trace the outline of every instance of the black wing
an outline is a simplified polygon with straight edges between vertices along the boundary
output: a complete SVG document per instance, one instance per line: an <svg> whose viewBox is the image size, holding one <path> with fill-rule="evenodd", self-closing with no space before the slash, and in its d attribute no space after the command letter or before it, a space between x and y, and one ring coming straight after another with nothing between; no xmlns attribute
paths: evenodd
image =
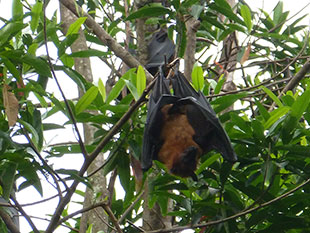
<svg viewBox="0 0 310 233"><path fill-rule="evenodd" d="M149 100L148 107L147 118L144 131L143 144L141 161L143 170L148 170L152 165L152 161L157 158L157 154L159 150L161 145L160 138L160 133L162 126L162 118L163 118L162 114L161 109L164 105L173 103L177 102L179 98L171 95L169 88L169 81L164 76L162 68L158 77L156 81L151 95Z"/></svg>
<svg viewBox="0 0 310 233"><path fill-rule="evenodd" d="M175 46L173 42L168 37L168 36L167 32L163 29L162 29L158 32L154 33L154 34L148 46L148 58L147 65L145 66L148 71L153 75L155 75L158 70L158 67L165 64L165 61L169 62L174 58L175 50Z"/></svg>
<svg viewBox="0 0 310 233"><path fill-rule="evenodd" d="M203 150L206 153L213 149L214 149L221 153L223 157L229 161L235 162L238 159L231 145L230 139L221 125L214 111L209 103L201 92L197 92L190 84L182 73L176 72L175 76L172 79L173 90L175 95L180 98L177 104L180 105L188 104L187 116L190 123L195 130L195 134L194 139L196 142Z"/></svg>
<svg viewBox="0 0 310 233"><path fill-rule="evenodd" d="M206 99L201 92L196 92L195 90L186 79L183 74L177 71L175 75L172 79L172 83L174 94L172 96L169 87L169 81L165 78L162 70L161 70L149 100L148 107L147 119L144 132L143 144L141 161L143 171L148 170L152 165L152 161L157 159L157 155L161 147L160 135L163 123L163 116L160 110L164 105L171 104L173 105L169 111L172 112L182 106L186 105L188 119L195 132L194 139L201 148L206 153L213 149L214 149L221 153L224 158L233 162L237 160L237 157L231 145L231 143L225 131L222 127L214 111Z"/></svg>

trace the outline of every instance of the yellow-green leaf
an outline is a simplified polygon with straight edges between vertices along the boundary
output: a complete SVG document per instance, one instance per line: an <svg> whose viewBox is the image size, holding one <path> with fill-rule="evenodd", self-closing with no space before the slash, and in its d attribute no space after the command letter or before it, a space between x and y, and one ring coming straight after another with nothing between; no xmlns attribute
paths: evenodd
<svg viewBox="0 0 310 233"><path fill-rule="evenodd" d="M194 86L197 91L201 91L204 87L204 82L203 71L202 67L201 67L196 64L195 64L192 71L192 81Z"/></svg>
<svg viewBox="0 0 310 233"><path fill-rule="evenodd" d="M140 66L138 67L137 76L137 83L136 85L139 96L141 96L146 86L146 77L144 69L143 70L142 66Z"/></svg>
<svg viewBox="0 0 310 233"><path fill-rule="evenodd" d="M33 7L31 11L31 16L30 27L32 32L35 32L39 24L40 15L42 12L43 2L39 1L37 1Z"/></svg>
<svg viewBox="0 0 310 233"><path fill-rule="evenodd" d="M98 92L98 88L96 86L92 86L92 87L88 89L86 93L82 96L76 105L76 113L78 114L85 110L94 100L97 96Z"/></svg>
<svg viewBox="0 0 310 233"><path fill-rule="evenodd" d="M245 24L246 24L247 27L249 32L251 32L252 28L252 21L251 12L247 5L241 5L240 12Z"/></svg>
<svg viewBox="0 0 310 233"><path fill-rule="evenodd" d="M98 88L103 100L104 103L106 100L106 90L102 80L100 79L99 78L98 84Z"/></svg>
<svg viewBox="0 0 310 233"><path fill-rule="evenodd" d="M261 88L274 102L280 107L284 106L283 105L279 98L270 90L267 88L263 86Z"/></svg>
<svg viewBox="0 0 310 233"><path fill-rule="evenodd" d="M73 34L77 34L78 33L80 28L82 24L86 21L87 17L81 17L79 18L75 21L75 22L71 24L67 32L66 36Z"/></svg>

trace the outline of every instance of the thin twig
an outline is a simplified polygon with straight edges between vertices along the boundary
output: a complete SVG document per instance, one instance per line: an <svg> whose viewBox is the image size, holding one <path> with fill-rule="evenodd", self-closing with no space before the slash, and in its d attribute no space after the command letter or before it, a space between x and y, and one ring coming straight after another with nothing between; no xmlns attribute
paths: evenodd
<svg viewBox="0 0 310 233"><path fill-rule="evenodd" d="M22 207L15 198L11 195L10 198L14 203L18 210L27 221L28 223L31 227L33 232L36 233L40 233L40 231L38 230L33 222L29 216L24 210Z"/></svg>
<svg viewBox="0 0 310 233"><path fill-rule="evenodd" d="M32 219L36 219L48 222L50 222L50 219L40 217L31 215L28 216ZM79 232L79 230L70 226L65 224L61 224L61 226L69 229L75 232Z"/></svg>
<svg viewBox="0 0 310 233"><path fill-rule="evenodd" d="M23 207L30 206L31 206L43 203L47 201L51 201L50 200L55 198L59 196L58 194L55 195L50 197L39 201L30 203L21 204L19 205Z"/></svg>
<svg viewBox="0 0 310 233"><path fill-rule="evenodd" d="M145 230L144 230L140 227L136 226L134 223L129 220L126 220L127 223L131 225L131 226L135 228L139 231L141 232L145 232Z"/></svg>
<svg viewBox="0 0 310 233"><path fill-rule="evenodd" d="M142 191L136 198L132 203L124 212L120 219L117 221L121 224L125 219L128 213L133 209L137 202L141 199L144 194L144 191Z"/></svg>
<svg viewBox="0 0 310 233"><path fill-rule="evenodd" d="M111 220L113 224L116 228L118 233L122 233L122 231L118 222L115 216L112 211L108 205L102 205L102 206L107 213Z"/></svg>
<svg viewBox="0 0 310 233"><path fill-rule="evenodd" d="M58 195L61 199L62 195L62 192L58 182L57 178L62 182L66 189L68 189L68 187L65 181L61 179L61 177L52 169L41 155L40 153L34 144L28 133L25 128L22 127L22 130L30 145L30 146L35 153L38 157L44 166L45 168L46 166L46 171L50 174L53 179L56 186L56 190L58 191Z"/></svg>
<svg viewBox="0 0 310 233"><path fill-rule="evenodd" d="M106 201L101 201L103 202L96 203L92 205L76 211L72 213L67 215L61 219L60 218L59 223L62 223L66 221L79 214L90 211L90 210L100 207L105 204L106 204Z"/></svg>

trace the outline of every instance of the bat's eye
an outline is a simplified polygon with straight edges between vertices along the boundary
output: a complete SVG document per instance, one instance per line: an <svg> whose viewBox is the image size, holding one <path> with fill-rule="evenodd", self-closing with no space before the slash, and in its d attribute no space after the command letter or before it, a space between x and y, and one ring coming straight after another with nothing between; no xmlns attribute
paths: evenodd
<svg viewBox="0 0 310 233"><path fill-rule="evenodd" d="M192 163L195 167L196 165L196 161L197 153L198 149L196 147L192 146L189 147L185 150L183 151L182 156L182 161L185 165L186 164L191 167Z"/></svg>

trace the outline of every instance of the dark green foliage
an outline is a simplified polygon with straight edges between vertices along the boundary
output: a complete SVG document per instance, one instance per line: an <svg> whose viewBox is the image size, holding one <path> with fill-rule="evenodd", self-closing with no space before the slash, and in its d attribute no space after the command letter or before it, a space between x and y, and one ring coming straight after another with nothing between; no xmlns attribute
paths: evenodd
<svg viewBox="0 0 310 233"><path fill-rule="evenodd" d="M310 135L309 131L310 115L310 85L308 72L293 90L280 94L290 78L296 75L303 67L309 57L309 35L301 21L307 16L298 14L288 23L291 14L283 9L283 3L279 2L270 14L262 10L258 12L249 5L239 3L232 9L225 0L204 1L190 0L184 1L174 0L167 6L148 4L138 9L130 7L126 16L122 1L76 1L94 16L96 10L103 14L116 15L114 19L108 17L100 18L100 25L112 36L124 35L124 19L134 30L136 18L149 18L149 22L156 22L168 27L169 37L175 41L178 56L183 59L186 45L185 15L190 15L201 21L197 36L207 40L197 42L196 52L200 54L193 73L193 86L209 97L212 106L224 125L239 159L234 165L226 162L214 151L202 157L196 172L199 181L172 176L161 163L155 162L152 170L144 174L143 185L134 178L133 171L136 167L131 160L140 158L147 109L145 104L141 105L102 150L107 158L100 171L108 177L115 171L121 186L115 187L109 206L118 220L137 198L141 191L147 186L149 191L147 206L153 208L157 202L163 215L173 216L174 225L186 226L204 223L228 217L272 200L293 189L310 177ZM80 144L69 142L64 145L50 145L45 134L52 132L59 132L67 126L74 128L70 113L62 98L57 97L54 90L47 89L53 80L51 69L56 70L56 76L74 83L70 90L78 88L85 93L79 100L67 100L76 123L88 123L96 128L93 143L84 146L89 155L142 94L146 83L143 69L137 67L128 70L122 77L118 77L109 93L105 93L103 83L97 86L89 82L73 68L73 58L99 57L112 62L114 75L119 63L110 49L85 26L84 33L89 44L99 46L88 50L71 53L69 48L78 38L78 30L86 18L78 19L67 35L62 35L55 15L46 20L47 41L57 51L51 66L44 51L44 33L42 9L42 2L38 1L28 9L20 7L21 2L27 5L25 1L16 1L12 19L4 20L0 32L0 194L7 201L14 190L14 183L19 179L17 191L32 187L41 195L45 194L43 183L53 177L61 184L59 177L65 181L77 181L89 186L88 177L78 175L83 164L78 164L75 169L69 169L65 163L61 169L53 169L53 160L61 161L66 156L82 153ZM310 189L307 185L276 202L226 222L207 227L206 232L310 232ZM225 61L219 61L220 55L206 53L211 49L221 45L224 39L234 31L241 34L240 45L235 52L241 72L237 73L237 91L230 93L223 92L226 70ZM137 225L142 218L142 199L139 199L129 211L121 225L125 232L138 232L127 220ZM14 95L19 105L17 123L10 128L8 122L8 110L4 103L4 86ZM100 67L100 78L111 78L110 71ZM65 122L49 121L58 114L66 117ZM7 232L5 224L0 220L0 232ZM240 65L250 44L249 57ZM255 76L246 69L255 65ZM173 209L169 210L166 205L170 199L173 203ZM128 95L119 98L125 87ZM124 189L124 196L120 198L117 192ZM130 46L134 49L138 47L135 40ZM219 13L225 16L225 21L220 20ZM69 215L66 209L62 216ZM75 219L78 227L80 219Z"/></svg>

